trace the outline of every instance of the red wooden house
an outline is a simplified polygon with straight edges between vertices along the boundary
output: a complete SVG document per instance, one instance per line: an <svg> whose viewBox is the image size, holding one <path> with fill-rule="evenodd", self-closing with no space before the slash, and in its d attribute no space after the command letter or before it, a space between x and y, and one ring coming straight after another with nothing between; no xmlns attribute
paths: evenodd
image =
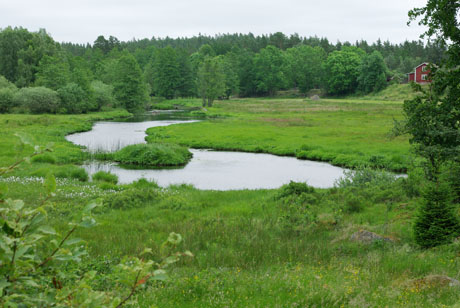
<svg viewBox="0 0 460 308"><path fill-rule="evenodd" d="M429 79L429 75L430 71L429 67L429 63L422 63L414 69L414 72L408 73L408 82L412 82L411 81L415 82L419 84L430 83L432 79Z"/></svg>

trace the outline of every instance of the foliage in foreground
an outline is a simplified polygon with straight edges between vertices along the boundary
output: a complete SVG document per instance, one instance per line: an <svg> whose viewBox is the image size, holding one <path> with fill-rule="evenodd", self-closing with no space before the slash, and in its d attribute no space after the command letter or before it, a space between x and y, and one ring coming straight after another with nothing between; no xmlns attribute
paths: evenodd
<svg viewBox="0 0 460 308"><path fill-rule="evenodd" d="M159 280L163 281L167 278L165 268L176 262L183 256L194 256L189 252L176 252L160 261L152 259L152 249L144 249L140 257L125 257L113 270L115 277L111 277L117 286L116 291L97 291L92 286L97 276L102 275L93 270L80 274L65 270L64 266L79 263L86 254L84 243L81 239L71 237L78 228L89 228L95 226L96 222L91 213L99 204L94 202L88 204L75 222L68 223L67 230L60 235L48 222L48 211L52 209L52 204L48 202L56 194L56 182L53 175L49 175L44 182L47 197L33 205L26 206L23 200L6 199L7 190L5 185L0 186L0 255L0 304L4 307L48 307L52 306L67 307L120 307L127 303L136 303L135 293L149 281ZM183 240L179 234L171 233L163 247L166 252L172 251ZM30 156L0 170L0 176L11 171L24 161L28 161ZM36 147L32 157L49 150Z"/></svg>
<svg viewBox="0 0 460 308"><path fill-rule="evenodd" d="M113 154L114 160L123 164L152 167L161 166L181 166L187 164L192 157L192 153L186 148L175 144L157 143L151 144L139 144L127 146Z"/></svg>

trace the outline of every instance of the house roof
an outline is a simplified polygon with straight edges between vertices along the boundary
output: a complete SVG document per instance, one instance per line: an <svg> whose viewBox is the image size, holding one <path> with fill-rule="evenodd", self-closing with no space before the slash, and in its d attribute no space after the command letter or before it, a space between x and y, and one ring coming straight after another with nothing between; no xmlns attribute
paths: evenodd
<svg viewBox="0 0 460 308"><path fill-rule="evenodd" d="M422 63L416 67L415 66L415 70L419 67L425 65L429 65L429 63L425 62L423 63Z"/></svg>

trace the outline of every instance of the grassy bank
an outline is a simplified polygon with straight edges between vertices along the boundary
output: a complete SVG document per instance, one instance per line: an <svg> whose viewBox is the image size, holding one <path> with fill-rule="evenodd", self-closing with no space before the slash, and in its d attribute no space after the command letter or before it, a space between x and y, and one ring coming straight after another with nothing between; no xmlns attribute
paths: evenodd
<svg viewBox="0 0 460 308"><path fill-rule="evenodd" d="M168 141L195 148L210 148L218 150L235 150L251 152L260 152L293 156L304 159L327 161L339 166L356 167L364 165L398 171L405 171L410 162L408 141L406 137L390 138L390 133L395 119L402 119L402 102L355 99L324 99L317 101L301 99L235 99L227 101L218 101L206 113L211 116L220 115L227 118L211 119L207 121L176 126L150 128L147 132L149 142ZM201 102L196 99L196 106Z"/></svg>
<svg viewBox="0 0 460 308"><path fill-rule="evenodd" d="M28 174L41 168L54 168L49 165L79 164L87 158L87 154L78 147L65 139L65 136L71 133L80 132L90 130L94 121L101 120L105 120L129 116L130 114L123 110L113 110L113 111L76 115L42 115L8 114L0 115L0 125L1 129L0 142L0 166L7 166L17 160L33 152L33 146L21 146L20 136L29 140L31 144L45 146L52 143L54 152L38 157L36 157L33 164L21 166L18 174Z"/></svg>
<svg viewBox="0 0 460 308"><path fill-rule="evenodd" d="M460 259L458 243L426 251L415 247L411 231L420 183L412 180L400 179L396 181L377 178L369 182L326 190L316 190L298 194L281 190L232 191L225 192L200 191L187 186L178 186L163 190L147 183L117 186L114 190L98 184L67 180L58 182L58 190L55 200L56 207L52 215L58 230L81 210L86 202L97 197L102 198L104 206L96 217L99 225L91 229L79 229L76 235L88 241L90 257L80 265L81 269L91 268L110 274L110 264L115 264L122 256L139 254L145 246L153 247L156 254L160 254L162 241L172 231L181 233L185 240L180 249L188 249L195 254L195 258L184 261L171 270L171 281L151 283L138 295L140 308L155 305L162 307L324 307L440 307L453 306L460 298L457 288L417 283L429 274L444 275L457 278ZM27 183L7 182L12 197L28 199L42 190L40 183L31 179ZM391 242L379 241L367 244L350 240L351 235L363 228L391 238ZM111 278L97 282L96 288L111 289Z"/></svg>

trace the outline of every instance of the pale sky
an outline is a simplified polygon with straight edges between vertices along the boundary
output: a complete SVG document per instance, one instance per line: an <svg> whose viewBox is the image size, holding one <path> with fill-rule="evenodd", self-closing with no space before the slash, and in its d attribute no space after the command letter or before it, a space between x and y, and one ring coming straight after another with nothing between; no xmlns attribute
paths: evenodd
<svg viewBox="0 0 460 308"><path fill-rule="evenodd" d="M406 39L417 40L424 29L414 23L407 27L407 12L414 7L420 7L426 5L426 0L241 0L71 0L0 0L0 28L21 26L35 32L40 28L45 28L55 40L78 43L94 42L98 35L113 35L122 41L154 37L189 37L200 34L211 35L222 33L252 33L256 35L272 33L279 31L289 35L297 32L300 36L312 36L325 37L335 44L336 40L353 42L364 39L371 43L380 38L384 41L388 39L394 43L400 43Z"/></svg>

